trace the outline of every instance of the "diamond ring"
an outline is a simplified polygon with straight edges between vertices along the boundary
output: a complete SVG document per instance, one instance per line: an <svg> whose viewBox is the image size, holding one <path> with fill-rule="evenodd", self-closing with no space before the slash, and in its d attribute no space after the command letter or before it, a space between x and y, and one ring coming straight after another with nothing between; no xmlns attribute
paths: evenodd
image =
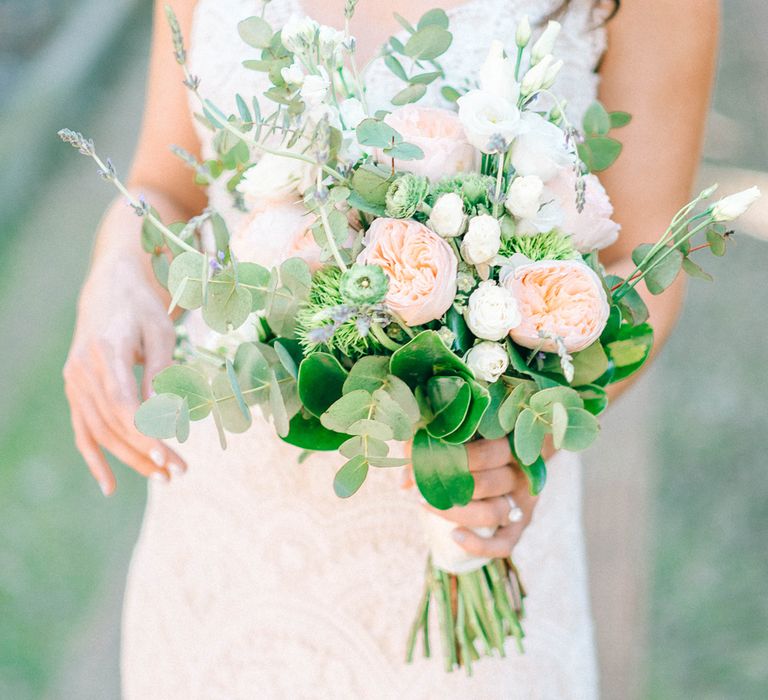
<svg viewBox="0 0 768 700"><path fill-rule="evenodd" d="M524 515L522 509L518 506L514 500L510 495L506 495L505 497L509 506L508 520L512 523L518 523L523 519Z"/></svg>

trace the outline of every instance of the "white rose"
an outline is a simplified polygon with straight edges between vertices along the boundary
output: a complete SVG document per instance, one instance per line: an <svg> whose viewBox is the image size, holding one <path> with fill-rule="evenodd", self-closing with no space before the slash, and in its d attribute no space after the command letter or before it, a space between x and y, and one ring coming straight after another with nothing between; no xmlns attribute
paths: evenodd
<svg viewBox="0 0 768 700"><path fill-rule="evenodd" d="M546 182L557 174L561 168L573 164L573 156L567 151L564 132L556 126L534 112L525 112L521 119L522 132L515 141L512 147L511 163L519 176L537 175L542 181Z"/></svg>
<svg viewBox="0 0 768 700"><path fill-rule="evenodd" d="M441 236L447 238L451 238L459 235L463 230L466 223L466 217L464 213L464 206L462 198L457 193L447 193L441 195L433 205L428 223L428 227Z"/></svg>
<svg viewBox="0 0 768 700"><path fill-rule="evenodd" d="M313 178L314 166L304 161L271 154L263 154L257 163L246 171L237 186L237 191L241 193L251 204L262 201L273 201L280 200L302 191L310 185Z"/></svg>
<svg viewBox="0 0 768 700"><path fill-rule="evenodd" d="M715 221L724 222L731 221L741 216L761 197L761 193L758 187L755 186L741 192L720 199L713 207L712 216Z"/></svg>
<svg viewBox="0 0 768 700"><path fill-rule="evenodd" d="M457 103L459 107L458 115L468 140L477 149L485 153L492 152L489 148L489 143L493 137L500 136L509 144L521 130L521 117L520 112L514 103L500 96L494 95L481 90L472 90L458 99Z"/></svg>
<svg viewBox="0 0 768 700"><path fill-rule="evenodd" d="M533 63L538 63L547 55L552 53L558 36L561 30L561 24L555 21L549 21L548 25L540 37L534 44L531 51L531 58Z"/></svg>
<svg viewBox="0 0 768 700"><path fill-rule="evenodd" d="M471 264L481 264L488 263L494 259L498 252L501 244L501 231L499 221L491 215L483 214L470 219L467 232L462 241L461 252L465 261Z"/></svg>
<svg viewBox="0 0 768 700"><path fill-rule="evenodd" d="M293 14L283 26L281 33L281 40L286 49L294 53L301 53L312 44L319 29L319 24L309 17Z"/></svg>
<svg viewBox="0 0 768 700"><path fill-rule="evenodd" d="M496 382L506 370L509 364L508 354L503 345L490 341L482 341L471 348L465 357L465 361L477 378L492 383Z"/></svg>
<svg viewBox="0 0 768 700"><path fill-rule="evenodd" d="M505 337L510 331L521 323L522 319L516 300L512 293L504 287L499 286L493 281L489 280L481 283L475 291L470 295L465 317L468 326L475 336L482 339L497 341Z"/></svg>
<svg viewBox="0 0 768 700"><path fill-rule="evenodd" d="M479 81L481 90L490 94L501 97L513 104L516 104L519 96L519 86L514 78L515 63L504 54L504 45L499 40L493 40L486 59L479 71Z"/></svg>
<svg viewBox="0 0 768 700"><path fill-rule="evenodd" d="M520 219L533 219L538 213L544 188L543 180L535 175L529 175L515 178L508 189L504 207L513 216Z"/></svg>
<svg viewBox="0 0 768 700"><path fill-rule="evenodd" d="M302 85L304 78L304 72L299 62L294 59L293 63L289 66L285 67L281 69L281 75L286 82L295 85Z"/></svg>
<svg viewBox="0 0 768 700"><path fill-rule="evenodd" d="M300 92L300 97L308 108L312 108L320 105L324 100L327 94L330 83L327 75L316 75L308 75L304 78Z"/></svg>

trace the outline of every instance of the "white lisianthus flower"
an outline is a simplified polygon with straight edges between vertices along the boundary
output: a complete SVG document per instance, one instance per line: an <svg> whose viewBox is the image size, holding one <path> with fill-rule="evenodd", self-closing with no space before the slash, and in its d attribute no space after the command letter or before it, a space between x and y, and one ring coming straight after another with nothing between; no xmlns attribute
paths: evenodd
<svg viewBox="0 0 768 700"><path fill-rule="evenodd" d="M574 158L572 154L567 151L564 132L556 126L534 112L526 112L522 115L521 122L522 132L515 141L511 150L511 162L517 173L522 176L531 175L536 175L545 183L559 172L561 167L572 166Z"/></svg>
<svg viewBox="0 0 768 700"><path fill-rule="evenodd" d="M470 296L465 314L465 320L469 328L475 336L484 340L498 341L505 337L509 332L520 324L522 319L517 302L513 294L504 287L497 285L495 281L489 280L481 283Z"/></svg>
<svg viewBox="0 0 768 700"><path fill-rule="evenodd" d="M517 26L515 37L516 45L520 48L525 48L531 39L531 28L528 15L523 15Z"/></svg>
<svg viewBox="0 0 768 700"><path fill-rule="evenodd" d="M712 211L712 217L715 222L726 222L731 221L743 215L761 196L761 192L758 187L755 186L738 193L724 197L714 204Z"/></svg>
<svg viewBox="0 0 768 700"><path fill-rule="evenodd" d="M281 69L281 74L283 78L287 83L295 85L301 85L304 80L304 72L300 62L294 59L293 63L289 66L285 67Z"/></svg>
<svg viewBox="0 0 768 700"><path fill-rule="evenodd" d="M319 28L319 24L308 16L293 14L283 26L281 33L281 40L286 49L294 53L301 53L307 49L314 41Z"/></svg>
<svg viewBox="0 0 768 700"><path fill-rule="evenodd" d="M471 348L464 359L466 363L478 379L493 383L497 381L506 370L509 365L509 358L506 350L503 345L492 341L482 341Z"/></svg>
<svg viewBox="0 0 768 700"><path fill-rule="evenodd" d="M564 65L564 60L558 60L549 66L546 72L542 89L548 90L553 86L556 81L558 75Z"/></svg>
<svg viewBox="0 0 768 700"><path fill-rule="evenodd" d="M521 117L520 112L515 104L500 96L494 95L481 90L472 90L458 99L457 103L459 107L458 115L468 140L473 146L484 153L495 152L496 149L490 149L489 144L493 138L499 136L509 143L519 134L521 126Z"/></svg>
<svg viewBox="0 0 768 700"><path fill-rule="evenodd" d="M483 214L470 219L467 232L462 241L461 252L465 261L474 265L490 263L497 256L501 243L501 231L499 221L491 215Z"/></svg>
<svg viewBox="0 0 768 700"><path fill-rule="evenodd" d="M300 96L306 106L310 109L319 105L323 102L328 92L330 85L329 78L325 74L319 75L313 74L308 75L304 78L300 92ZM320 69L325 73L324 69Z"/></svg>
<svg viewBox="0 0 768 700"><path fill-rule="evenodd" d="M564 211L560 204L551 191L545 188L542 194L542 202L539 209L533 217L518 220L515 233L518 235L534 235L551 231L562 227L565 217Z"/></svg>
<svg viewBox="0 0 768 700"><path fill-rule="evenodd" d="M481 90L490 94L502 97L511 103L516 105L519 95L519 86L514 78L515 63L505 55L504 46L499 40L492 40L487 57L479 71L479 81Z"/></svg>
<svg viewBox="0 0 768 700"><path fill-rule="evenodd" d="M258 162L247 170L238 184L237 189L246 199L250 203L281 200L305 189L312 183L315 165L301 160L267 153L262 155Z"/></svg>
<svg viewBox="0 0 768 700"><path fill-rule="evenodd" d="M519 219L531 219L535 218L539 210L544 189L544 182L536 175L528 175L515 178L508 189L505 203L505 207L510 214Z"/></svg>
<svg viewBox="0 0 768 700"><path fill-rule="evenodd" d="M541 59L541 61L532 66L525 74L522 79L520 89L520 94L526 97L543 88L547 82L548 73L554 62L554 58L550 53Z"/></svg>
<svg viewBox="0 0 768 700"><path fill-rule="evenodd" d="M539 38L534 44L531 51L531 59L534 64L540 62L545 56L552 54L558 36L561 30L561 24L555 21L550 21L545 30Z"/></svg>
<svg viewBox="0 0 768 700"><path fill-rule="evenodd" d="M462 233L466 224L467 218L464 212L464 206L462 198L457 193L446 193L441 195L433 205L427 226L444 238L456 237Z"/></svg>

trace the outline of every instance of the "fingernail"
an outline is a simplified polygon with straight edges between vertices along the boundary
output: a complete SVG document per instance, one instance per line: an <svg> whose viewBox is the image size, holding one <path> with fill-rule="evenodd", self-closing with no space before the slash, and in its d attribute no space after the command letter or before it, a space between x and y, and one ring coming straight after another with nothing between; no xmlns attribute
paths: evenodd
<svg viewBox="0 0 768 700"><path fill-rule="evenodd" d="M168 466L168 470L174 475L181 475L185 473L185 469L179 464L175 462L171 462Z"/></svg>
<svg viewBox="0 0 768 700"><path fill-rule="evenodd" d="M155 448L150 451L149 455L151 460L158 466L163 466L165 463L165 457L162 451L156 448Z"/></svg>
<svg viewBox="0 0 768 700"><path fill-rule="evenodd" d="M106 482L98 482L100 489L105 497L109 497L112 493L110 489L110 484Z"/></svg>
<svg viewBox="0 0 768 700"><path fill-rule="evenodd" d="M463 543L466 539L466 532L458 529L451 532L452 536L454 540L458 543Z"/></svg>
<svg viewBox="0 0 768 700"><path fill-rule="evenodd" d="M162 471L155 471L150 474L150 478L156 482L167 483L169 479L168 475Z"/></svg>

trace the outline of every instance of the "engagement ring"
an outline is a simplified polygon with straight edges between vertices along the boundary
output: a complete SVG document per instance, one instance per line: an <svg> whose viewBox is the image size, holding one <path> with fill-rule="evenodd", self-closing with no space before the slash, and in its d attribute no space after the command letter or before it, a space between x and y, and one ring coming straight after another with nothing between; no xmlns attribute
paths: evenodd
<svg viewBox="0 0 768 700"><path fill-rule="evenodd" d="M506 495L505 497L508 503L510 509L508 514L508 518L511 523L515 523L519 522L523 519L524 515L522 509L518 506L514 500L510 495Z"/></svg>

